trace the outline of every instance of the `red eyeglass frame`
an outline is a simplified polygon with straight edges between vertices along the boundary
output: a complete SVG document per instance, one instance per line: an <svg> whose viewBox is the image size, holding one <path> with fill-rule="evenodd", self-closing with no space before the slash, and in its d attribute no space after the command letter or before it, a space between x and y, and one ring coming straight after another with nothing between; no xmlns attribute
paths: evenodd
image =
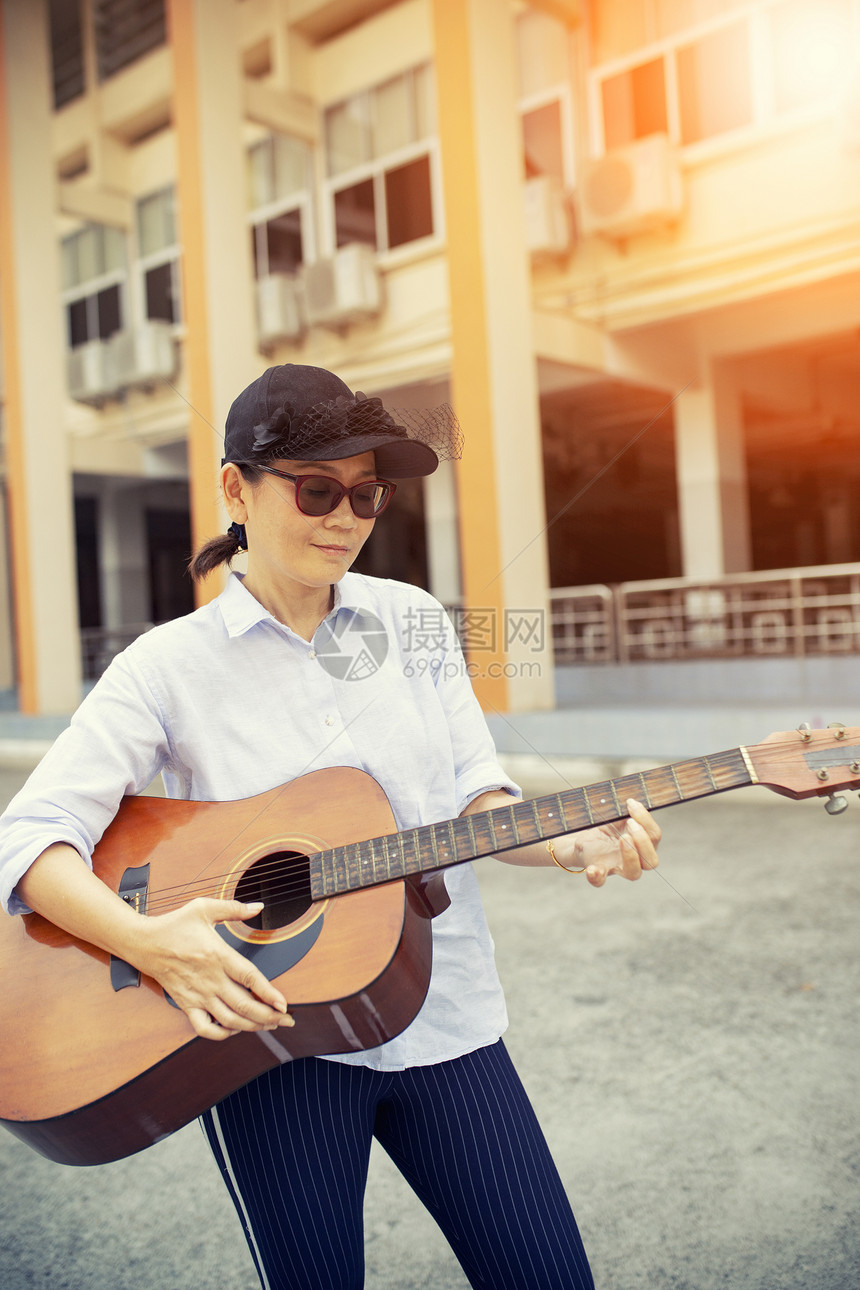
<svg viewBox="0 0 860 1290"><path fill-rule="evenodd" d="M249 464L265 472L288 480L295 484L296 492L296 505L301 513L312 518L321 518L335 511L345 496L349 497L350 505L357 518L370 519L378 518L387 508L396 490L396 486L393 482L383 479L374 479L364 480L352 486L346 486L334 477L317 474L307 474L295 475L270 466L254 462ZM336 486L339 492L335 500L328 510L321 512L306 511L299 502L299 493L304 482L320 478ZM381 506L370 515L362 515L356 510L353 498L354 493L360 489L380 485L384 486L387 491Z"/></svg>

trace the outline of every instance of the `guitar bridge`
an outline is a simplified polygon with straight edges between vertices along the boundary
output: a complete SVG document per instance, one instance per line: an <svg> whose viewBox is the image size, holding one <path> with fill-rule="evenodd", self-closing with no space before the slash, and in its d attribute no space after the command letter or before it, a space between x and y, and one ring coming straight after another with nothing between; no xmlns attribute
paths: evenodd
<svg viewBox="0 0 860 1290"><path fill-rule="evenodd" d="M147 864L139 867L131 867L125 870L119 885L117 894L138 913L144 915L146 911L150 866ZM129 987L140 987L140 972L130 964L111 954L110 963L110 978L114 992Z"/></svg>

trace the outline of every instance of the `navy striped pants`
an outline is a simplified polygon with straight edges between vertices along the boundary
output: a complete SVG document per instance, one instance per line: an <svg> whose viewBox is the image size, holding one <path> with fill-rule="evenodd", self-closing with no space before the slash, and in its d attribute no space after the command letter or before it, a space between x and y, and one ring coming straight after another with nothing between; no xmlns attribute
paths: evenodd
<svg viewBox="0 0 860 1290"><path fill-rule="evenodd" d="M593 1282L574 1216L533 1110L502 1041L456 1060L389 1073L310 1057L280 1066L234 1093L203 1117L204 1129L240 1217L264 1290L359 1290L364 1283L363 1201L372 1139L376 1137L438 1223L473 1286L479 1290L593 1290Z"/></svg>

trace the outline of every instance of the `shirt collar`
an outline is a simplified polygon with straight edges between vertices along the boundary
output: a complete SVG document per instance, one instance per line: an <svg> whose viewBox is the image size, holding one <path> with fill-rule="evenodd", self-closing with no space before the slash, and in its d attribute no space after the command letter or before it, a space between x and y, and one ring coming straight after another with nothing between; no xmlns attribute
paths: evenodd
<svg viewBox="0 0 860 1290"><path fill-rule="evenodd" d="M272 622L282 627L273 616L244 586L242 573L231 572L225 589L217 601L228 634L231 638L241 636L262 622ZM327 618L334 618L341 608L359 608L356 596L359 580L355 575L347 573L339 583L334 584L334 605Z"/></svg>

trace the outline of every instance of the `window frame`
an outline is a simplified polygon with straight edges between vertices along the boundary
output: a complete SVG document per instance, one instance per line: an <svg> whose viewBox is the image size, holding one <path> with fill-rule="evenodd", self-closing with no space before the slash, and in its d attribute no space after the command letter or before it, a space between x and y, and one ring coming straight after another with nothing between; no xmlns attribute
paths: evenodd
<svg viewBox="0 0 860 1290"><path fill-rule="evenodd" d="M176 335L184 328L184 304L182 294L182 276L180 270L181 246L178 236L177 200L175 184L169 183L156 189L138 195L135 199L135 252L134 271L138 302L134 320L136 324L144 326L151 321L167 322ZM172 215L174 238L173 242L151 252L143 253L140 232L140 205L154 198L168 195L173 205ZM171 288L175 316L172 321L159 318L150 318L147 309L147 274L152 270L170 264Z"/></svg>
<svg viewBox="0 0 860 1290"><path fill-rule="evenodd" d="M376 245L373 249L382 265L391 266L442 246L445 235L441 161L438 129L380 156L328 175L327 155L324 160L325 172L321 181L321 242L327 256L333 256L338 249L335 195L370 179L373 187ZM388 215L386 207L385 179L387 173L425 157L429 160L430 214L433 232L390 248L388 242ZM357 102L372 135L376 113L375 89L400 78L412 77L421 69L432 75L432 63L417 64L351 95L322 106L324 140L325 138L325 113L349 102ZM413 92L410 96L411 112L416 111Z"/></svg>
<svg viewBox="0 0 860 1290"><path fill-rule="evenodd" d="M690 26L669 36L649 43L626 55L588 68L586 93L589 144L592 157L606 156L602 85L604 81L659 58L663 60L668 136L690 162L729 150L760 137L763 132L776 133L795 128L799 124L833 114L836 92L796 108L778 109L775 98L775 51L771 37L770 14L786 0L753 0L722 15ZM718 32L739 24L746 24L750 72L750 120L744 124L689 143L683 143L676 55L678 50L695 44ZM855 28L860 27L860 0L847 0Z"/></svg>
<svg viewBox="0 0 860 1290"><path fill-rule="evenodd" d="M560 111L562 166L563 173L559 178L565 189L570 192L574 190L577 177L575 102L574 89L575 64L573 43L562 24L558 23L560 37L567 41L566 53L567 77L560 81L549 82L539 89L526 93L518 92L517 108L520 124L520 139L525 160L524 118L531 112L558 102ZM515 40L518 33L515 27Z"/></svg>
<svg viewBox="0 0 860 1290"><path fill-rule="evenodd" d="M252 206L250 195L247 222L253 245L253 269L255 282L273 274L268 262L268 244L266 229L271 222L282 215L298 212L302 247L302 258L292 276L297 276L302 265L313 262L316 257L316 232L314 216L314 149L304 140L299 139L305 150L305 182L303 187L282 196L277 196L266 202ZM271 131L247 147L245 156L250 157L251 152L262 145L271 143L277 136L277 132ZM259 271L259 266L265 261L265 273ZM296 137L284 135L280 137L291 138Z"/></svg>
<svg viewBox="0 0 860 1290"><path fill-rule="evenodd" d="M106 342L111 338L99 336L98 317L98 298L100 293L113 287L118 287L120 326L111 336L126 329L130 319L128 235L123 234L124 263L120 266L106 270L71 286L64 286L61 292L61 301L65 326L65 343L68 354L94 341ZM76 345L72 343L69 309L80 301L85 304L87 323L87 339ZM98 230L103 234L111 226L88 221L60 239L61 257L65 245L90 230Z"/></svg>

